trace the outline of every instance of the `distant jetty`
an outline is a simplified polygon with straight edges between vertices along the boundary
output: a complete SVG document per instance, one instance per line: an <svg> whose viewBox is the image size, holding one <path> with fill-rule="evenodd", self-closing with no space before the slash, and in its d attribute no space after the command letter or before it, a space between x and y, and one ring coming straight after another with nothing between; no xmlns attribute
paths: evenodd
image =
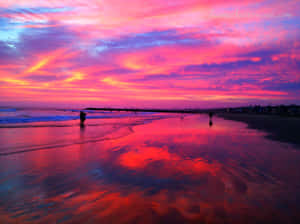
<svg viewBox="0 0 300 224"><path fill-rule="evenodd" d="M93 110L112 111L120 111L139 112L149 112L168 113L189 113L196 114L214 112L222 112L226 110L224 109L147 109L129 108L85 108L85 110Z"/></svg>
<svg viewBox="0 0 300 224"><path fill-rule="evenodd" d="M290 116L294 116L299 117L300 115L300 106L298 105L287 105L269 106L265 106L255 105L253 106L240 107L228 108L222 108L200 109L159 109L151 108L153 109L139 108L87 108L84 110L91 110L114 111L118 111L141 112L147 112L170 113L189 113L193 114L210 113L218 114L219 113L223 113L246 114L252 114L271 115Z"/></svg>

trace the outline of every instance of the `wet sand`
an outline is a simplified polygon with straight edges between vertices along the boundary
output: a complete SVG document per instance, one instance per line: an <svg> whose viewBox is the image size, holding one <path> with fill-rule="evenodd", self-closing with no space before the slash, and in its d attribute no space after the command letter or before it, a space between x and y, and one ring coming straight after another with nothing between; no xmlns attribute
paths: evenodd
<svg viewBox="0 0 300 224"><path fill-rule="evenodd" d="M84 127L80 126L78 119L60 122L39 122L1 125L0 134L0 223L45 224L60 223L64 224L99 223L107 224L116 223L124 224L137 223L149 224L154 223L209 223L213 224L226 223L238 224L251 223L263 224L268 223L300 223L300 175L299 171L300 151L292 145L266 139L263 131L248 129L245 123L214 117L210 126L208 114L186 115L167 114L159 115L147 115L105 119L87 119Z"/></svg>
<svg viewBox="0 0 300 224"><path fill-rule="evenodd" d="M268 133L267 137L270 139L288 143L295 144L300 150L300 130L299 132L300 124L300 118L296 117L284 117L276 115L268 115L246 114L224 113L219 113L218 116L228 120L239 121L247 123L249 128L256 129L264 131Z"/></svg>

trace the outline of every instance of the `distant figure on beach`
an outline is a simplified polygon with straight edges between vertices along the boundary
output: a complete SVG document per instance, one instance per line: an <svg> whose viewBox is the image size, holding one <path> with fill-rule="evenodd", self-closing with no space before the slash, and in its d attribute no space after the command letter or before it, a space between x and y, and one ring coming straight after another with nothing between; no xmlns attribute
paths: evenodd
<svg viewBox="0 0 300 224"><path fill-rule="evenodd" d="M80 113L80 124L83 125L84 125L84 123L86 119L86 112L85 114L82 110Z"/></svg>
<svg viewBox="0 0 300 224"><path fill-rule="evenodd" d="M213 114L213 112L209 112L209 126L211 127L213 124L212 120Z"/></svg>

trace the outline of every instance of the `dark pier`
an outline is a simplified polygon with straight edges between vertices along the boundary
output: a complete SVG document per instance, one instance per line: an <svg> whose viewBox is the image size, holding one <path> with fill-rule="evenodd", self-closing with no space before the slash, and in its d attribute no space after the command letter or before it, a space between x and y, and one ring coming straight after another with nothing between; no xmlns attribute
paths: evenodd
<svg viewBox="0 0 300 224"><path fill-rule="evenodd" d="M85 108L85 110L92 110L111 111L119 111L138 112L149 112L168 113L186 113L197 114L215 112L213 113L219 112L223 112L226 110L224 109L150 109L124 108Z"/></svg>

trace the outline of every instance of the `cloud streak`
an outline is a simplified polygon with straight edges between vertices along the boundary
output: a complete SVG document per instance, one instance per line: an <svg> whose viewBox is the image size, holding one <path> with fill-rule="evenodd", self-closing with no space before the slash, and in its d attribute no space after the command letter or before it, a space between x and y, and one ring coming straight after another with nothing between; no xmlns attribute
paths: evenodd
<svg viewBox="0 0 300 224"><path fill-rule="evenodd" d="M266 1L262 0L241 2L236 0L224 1L219 0L207 1L184 1L133 0L128 3L120 0L105 1L61 0L46 1L26 0L19 1L13 0L0 3L0 25L4 28L0 32L0 94L4 96L0 103L6 105L10 103L26 105L33 101L41 106L46 99L54 105L85 106L167 107L207 107L244 105L256 103L268 104L291 103L300 103L300 68L299 15L300 5L298 1Z"/></svg>

